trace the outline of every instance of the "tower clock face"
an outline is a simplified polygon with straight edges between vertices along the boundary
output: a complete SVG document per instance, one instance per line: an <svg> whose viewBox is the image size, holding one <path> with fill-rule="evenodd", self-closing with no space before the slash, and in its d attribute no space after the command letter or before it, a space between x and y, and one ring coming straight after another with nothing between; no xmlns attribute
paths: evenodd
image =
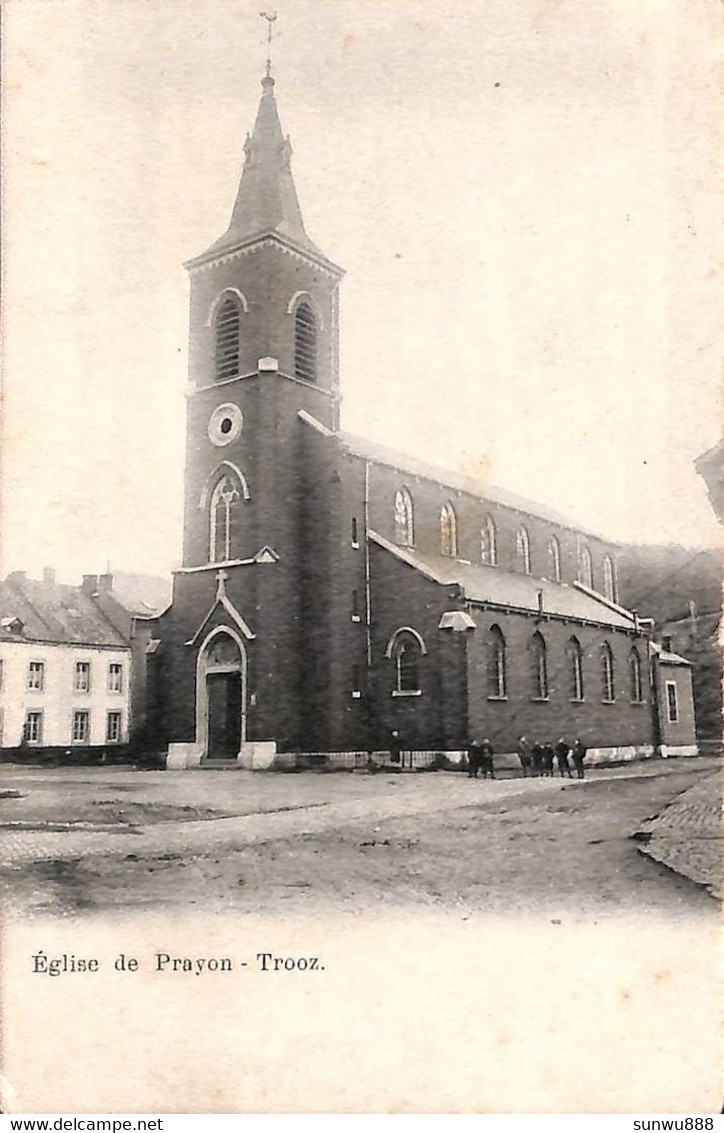
<svg viewBox="0 0 724 1133"><path fill-rule="evenodd" d="M213 444L220 447L230 444L238 437L242 429L243 421L243 415L240 408L236 404L227 403L219 406L214 410L210 418L207 429L208 437Z"/></svg>

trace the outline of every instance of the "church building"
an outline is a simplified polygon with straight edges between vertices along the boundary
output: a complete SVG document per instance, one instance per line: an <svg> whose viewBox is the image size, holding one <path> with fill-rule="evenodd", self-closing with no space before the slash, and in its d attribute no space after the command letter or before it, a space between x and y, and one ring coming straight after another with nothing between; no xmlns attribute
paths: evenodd
<svg viewBox="0 0 724 1133"><path fill-rule="evenodd" d="M618 603L616 546L539 505L341 432L338 350L339 287L344 273L307 235L291 172L291 145L282 132L269 66L253 131L244 144L244 166L228 230L190 263L190 391L188 397L183 566L174 574L173 603L159 620L159 646L152 658L158 732L170 768L229 762L248 767L273 767L286 753L385 752L396 729L403 748L431 761L437 753L459 753L471 737L488 738L497 752L514 752L520 735L544 742L581 737L594 759L631 758L660 746L659 688L678 687L666 695L677 712L674 750L695 752L688 663L652 649L646 623ZM664 681L654 671L668 665Z"/></svg>

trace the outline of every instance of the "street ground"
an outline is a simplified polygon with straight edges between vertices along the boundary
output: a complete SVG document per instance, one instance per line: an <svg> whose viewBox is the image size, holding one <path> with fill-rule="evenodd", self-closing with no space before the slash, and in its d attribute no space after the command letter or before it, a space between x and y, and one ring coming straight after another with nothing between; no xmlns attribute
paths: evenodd
<svg viewBox="0 0 724 1133"><path fill-rule="evenodd" d="M70 917L134 910L190 910L271 916L410 908L470 915L478 912L542 916L553 922L651 914L677 920L715 916L719 861L718 821L722 761L709 757L643 763L589 771L585 780L501 778L495 781L473 780L460 773L355 773L148 772L106 768L49 769L0 767L0 898L6 910L17 914ZM668 805L694 787L694 803L676 808ZM663 823L666 852L653 852L662 842L655 822ZM708 863L702 872L702 846Z"/></svg>

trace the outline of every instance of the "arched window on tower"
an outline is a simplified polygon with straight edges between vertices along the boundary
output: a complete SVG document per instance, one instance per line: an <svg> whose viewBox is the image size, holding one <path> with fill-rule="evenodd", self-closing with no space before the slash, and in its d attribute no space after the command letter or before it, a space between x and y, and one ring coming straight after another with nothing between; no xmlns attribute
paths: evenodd
<svg viewBox="0 0 724 1133"><path fill-rule="evenodd" d="M639 703L643 702L643 690L641 664L640 656L636 647L633 647L629 655L630 698L633 703Z"/></svg>
<svg viewBox="0 0 724 1133"><path fill-rule="evenodd" d="M442 554L453 557L457 557L457 527L456 514L453 506L449 501L442 506L440 516L440 549Z"/></svg>
<svg viewBox="0 0 724 1133"><path fill-rule="evenodd" d="M215 380L220 381L236 377L239 373L240 359L240 334L241 310L239 302L235 296L229 294L221 303L216 314L215 323Z"/></svg>
<svg viewBox="0 0 724 1133"><path fill-rule="evenodd" d="M487 640L487 694L489 699L503 699L507 696L506 687L506 647L504 635L497 625L493 625L490 629Z"/></svg>
<svg viewBox="0 0 724 1133"><path fill-rule="evenodd" d="M590 589L593 589L594 582L593 577L593 565L591 552L588 546L584 544L580 547L579 558L579 581Z"/></svg>
<svg viewBox="0 0 724 1133"><path fill-rule="evenodd" d="M525 526L521 526L518 530L516 536L516 561L517 569L526 574L531 574L530 547L528 531Z"/></svg>
<svg viewBox="0 0 724 1133"><path fill-rule="evenodd" d="M408 547L414 546L414 513L412 497L406 488L402 488L396 491L394 506L394 531L395 541L398 545Z"/></svg>
<svg viewBox="0 0 724 1133"><path fill-rule="evenodd" d="M604 582L604 596L613 602L617 602L616 583L615 568L613 560L610 555L606 555L603 560Z"/></svg>
<svg viewBox="0 0 724 1133"><path fill-rule="evenodd" d="M548 551L550 567L550 576L553 581L561 582L561 570L560 545L557 537L552 536L548 545Z"/></svg>
<svg viewBox="0 0 724 1133"><path fill-rule="evenodd" d="M496 530L494 522L490 516L488 516L481 530L481 563L489 565L496 565L497 559L497 553Z"/></svg>
<svg viewBox="0 0 724 1133"><path fill-rule="evenodd" d="M601 647L602 700L605 702L613 702L615 698L614 660L612 651L610 645L605 641Z"/></svg>
<svg viewBox="0 0 724 1133"><path fill-rule="evenodd" d="M221 562L231 560L234 547L234 519L240 505L241 495L239 488L232 476L227 474L220 478L210 497L209 532L209 562Z"/></svg>
<svg viewBox="0 0 724 1133"><path fill-rule="evenodd" d="M388 644L386 655L393 660L395 667L395 684L392 695L419 695L421 691L420 674L420 662L426 651L423 639L417 632L410 628L400 628L395 633Z"/></svg>
<svg viewBox="0 0 724 1133"><path fill-rule="evenodd" d="M295 376L309 382L315 383L317 379L317 356L318 350L317 335L317 321L314 311L308 302L300 302L296 309L295 316Z"/></svg>
<svg viewBox="0 0 724 1133"><path fill-rule="evenodd" d="M583 656L581 646L576 637L571 637L566 646L566 653L568 666L569 684L569 697L571 701L576 702L584 701Z"/></svg>
<svg viewBox="0 0 724 1133"><path fill-rule="evenodd" d="M537 631L531 638L529 644L529 650L531 670L531 695L533 699L538 700L548 699L549 692L548 685L547 658L547 649L545 641L541 633Z"/></svg>

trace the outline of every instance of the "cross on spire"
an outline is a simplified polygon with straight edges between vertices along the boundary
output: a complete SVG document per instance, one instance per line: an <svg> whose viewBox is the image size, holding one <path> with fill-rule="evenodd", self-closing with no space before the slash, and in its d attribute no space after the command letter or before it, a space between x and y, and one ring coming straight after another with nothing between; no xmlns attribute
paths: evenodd
<svg viewBox="0 0 724 1133"><path fill-rule="evenodd" d="M267 44L266 77L271 79L271 55L273 36L273 25L278 17L278 13L274 12L260 12L260 17L265 19L268 25Z"/></svg>

